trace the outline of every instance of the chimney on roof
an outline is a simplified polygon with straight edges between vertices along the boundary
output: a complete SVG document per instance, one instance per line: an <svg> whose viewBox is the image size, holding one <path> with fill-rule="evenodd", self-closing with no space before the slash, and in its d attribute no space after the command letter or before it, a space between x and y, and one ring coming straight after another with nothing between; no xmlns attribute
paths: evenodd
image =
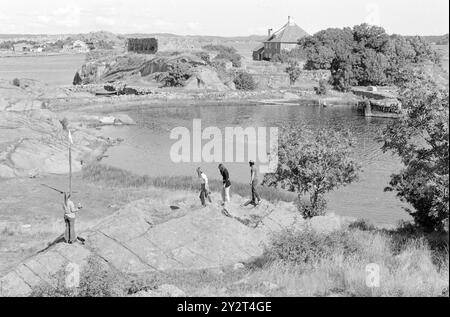
<svg viewBox="0 0 450 317"><path fill-rule="evenodd" d="M273 29L271 28L269 29L268 30L268 36L270 37Z"/></svg>
<svg viewBox="0 0 450 317"><path fill-rule="evenodd" d="M294 18L290 16L288 16L288 25L292 25L296 23L294 23Z"/></svg>

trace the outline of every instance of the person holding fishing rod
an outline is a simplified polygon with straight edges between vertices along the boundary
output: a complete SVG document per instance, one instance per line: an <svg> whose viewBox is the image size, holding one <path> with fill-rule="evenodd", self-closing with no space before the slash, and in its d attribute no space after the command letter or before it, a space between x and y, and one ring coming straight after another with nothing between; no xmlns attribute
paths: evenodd
<svg viewBox="0 0 450 317"><path fill-rule="evenodd" d="M64 233L65 242L71 244L78 240L75 230L75 223L76 213L82 209L80 202L76 208L71 198L70 193L63 193L64 200L63 205L65 226L65 235ZM80 239L81 242L85 242L83 240Z"/></svg>
<svg viewBox="0 0 450 317"><path fill-rule="evenodd" d="M85 239L77 236L75 230L75 223L76 213L80 211L84 207L82 207L81 203L77 203L77 208L71 199L71 195L70 192L65 192L53 187L49 186L45 184L40 184L43 186L53 190L63 195L63 203L62 205L64 214L65 228L64 239L66 243L72 244L78 240L83 243L85 242Z"/></svg>
<svg viewBox="0 0 450 317"><path fill-rule="evenodd" d="M70 130L68 129L68 125L67 121L61 122L63 129L68 132L69 168L69 192L59 190L59 189L43 184L42 185L46 187L56 191L63 195L63 203L62 205L64 213L65 229L64 238L65 242L71 244L77 241L77 240L84 244L85 239L77 236L75 230L75 223L76 213L82 209L81 203L78 203L77 208L71 199L72 191L72 157L71 148L74 143L72 137Z"/></svg>

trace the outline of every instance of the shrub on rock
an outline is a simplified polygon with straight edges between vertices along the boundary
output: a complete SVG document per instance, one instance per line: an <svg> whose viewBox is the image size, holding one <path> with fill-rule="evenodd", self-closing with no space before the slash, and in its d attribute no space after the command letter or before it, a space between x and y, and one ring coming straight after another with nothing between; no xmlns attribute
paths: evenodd
<svg viewBox="0 0 450 317"><path fill-rule="evenodd" d="M319 86L318 87L314 87L314 89L317 95L327 95L328 91L328 89L327 85L328 85L326 80L321 79L319 82Z"/></svg>
<svg viewBox="0 0 450 317"><path fill-rule="evenodd" d="M246 91L254 90L257 88L257 84L253 77L248 73L244 72L238 72L235 77L233 81L235 85L236 89L241 90L248 90Z"/></svg>
<svg viewBox="0 0 450 317"><path fill-rule="evenodd" d="M180 87L184 86L185 82L192 76L192 71L191 66L186 63L178 62L174 64L169 66L169 71L162 73L159 79L163 84L164 87Z"/></svg>

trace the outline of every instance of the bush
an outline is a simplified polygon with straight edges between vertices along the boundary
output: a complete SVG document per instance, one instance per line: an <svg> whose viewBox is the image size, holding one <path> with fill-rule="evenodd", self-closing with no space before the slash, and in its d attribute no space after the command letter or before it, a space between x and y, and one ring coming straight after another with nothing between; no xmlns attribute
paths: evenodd
<svg viewBox="0 0 450 317"><path fill-rule="evenodd" d="M312 230L305 230L297 231L288 229L272 236L269 246L266 251L266 255L273 261L281 260L288 263L314 265L323 259L331 257L334 254L340 253L346 257L362 252L361 247L358 242L350 232L344 231L339 231L328 234L324 234L318 233Z"/></svg>
<svg viewBox="0 0 450 317"><path fill-rule="evenodd" d="M319 87L314 87L315 93L318 95L327 95L328 91L328 84L326 80L321 79L320 81L319 79Z"/></svg>
<svg viewBox="0 0 450 317"><path fill-rule="evenodd" d="M289 76L291 85L295 84L295 83L300 76L302 72L302 71L299 66L295 63L293 63L285 69L285 71Z"/></svg>
<svg viewBox="0 0 450 317"><path fill-rule="evenodd" d="M195 55L201 59L209 65L210 63L211 65L211 61L210 56L208 53L204 52L197 52Z"/></svg>
<svg viewBox="0 0 450 317"><path fill-rule="evenodd" d="M179 87L184 86L185 82L192 76L192 71L191 66L186 63L178 62L174 64L169 66L169 70L161 74L158 79L162 82L164 87Z"/></svg>
<svg viewBox="0 0 450 317"><path fill-rule="evenodd" d="M14 78L12 82L13 85L17 87L20 87L20 80L18 78Z"/></svg>
<svg viewBox="0 0 450 317"><path fill-rule="evenodd" d="M80 280L79 287L75 288L68 288L65 284L65 277L66 275L64 270L59 271L54 277L57 282L55 286L50 285L47 283L41 284L34 288L31 294L32 297L115 297L124 295L123 282L117 275L108 268L107 264L98 259L99 258L89 257L86 265L80 274Z"/></svg>
<svg viewBox="0 0 450 317"><path fill-rule="evenodd" d="M210 51L218 52L218 54L215 58L215 60L222 60L220 59L231 61L233 65L233 67L241 67L241 58L242 58L237 52L235 48L222 45L207 45L202 48L208 51Z"/></svg>
<svg viewBox="0 0 450 317"><path fill-rule="evenodd" d="M241 90L248 90L246 91L254 90L257 88L257 84L253 77L248 73L244 72L238 72L235 77L233 81L236 87L236 89Z"/></svg>
<svg viewBox="0 0 450 317"><path fill-rule="evenodd" d="M360 219L354 222L353 222L349 225L349 229L356 229L362 231L373 231L376 229L375 226L368 222L368 221L364 219Z"/></svg>

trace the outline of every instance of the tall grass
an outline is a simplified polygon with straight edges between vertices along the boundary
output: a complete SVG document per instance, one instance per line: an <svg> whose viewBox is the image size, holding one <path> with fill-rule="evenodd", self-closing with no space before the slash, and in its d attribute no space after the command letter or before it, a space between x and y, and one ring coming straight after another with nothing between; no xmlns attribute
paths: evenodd
<svg viewBox="0 0 450 317"><path fill-rule="evenodd" d="M328 234L321 234L310 231L295 231L287 230L275 235L268 247L265 256L265 261L260 261L263 265L255 269L250 276L250 280L267 280L283 287L285 295L310 296L440 296L448 289L449 281L449 269L448 248L437 252L426 236L398 240L402 233L373 230L348 229ZM366 283L366 266L372 263L377 264L380 269L380 287L370 288Z"/></svg>
<svg viewBox="0 0 450 317"><path fill-rule="evenodd" d="M84 180L114 187L131 187L135 188L150 187L166 188L176 190L198 191L199 187L198 182L195 178L186 176L165 176L151 177L147 175L142 176L120 169L97 163L93 163L84 167L82 172L82 176ZM263 199L273 202L281 201L290 202L294 201L296 196L291 193L272 188L260 186L260 194ZM238 183L232 183L232 193L245 197L251 195L251 190L249 185ZM221 181L217 180L210 180L209 184L212 191L216 192L220 192L223 186Z"/></svg>

